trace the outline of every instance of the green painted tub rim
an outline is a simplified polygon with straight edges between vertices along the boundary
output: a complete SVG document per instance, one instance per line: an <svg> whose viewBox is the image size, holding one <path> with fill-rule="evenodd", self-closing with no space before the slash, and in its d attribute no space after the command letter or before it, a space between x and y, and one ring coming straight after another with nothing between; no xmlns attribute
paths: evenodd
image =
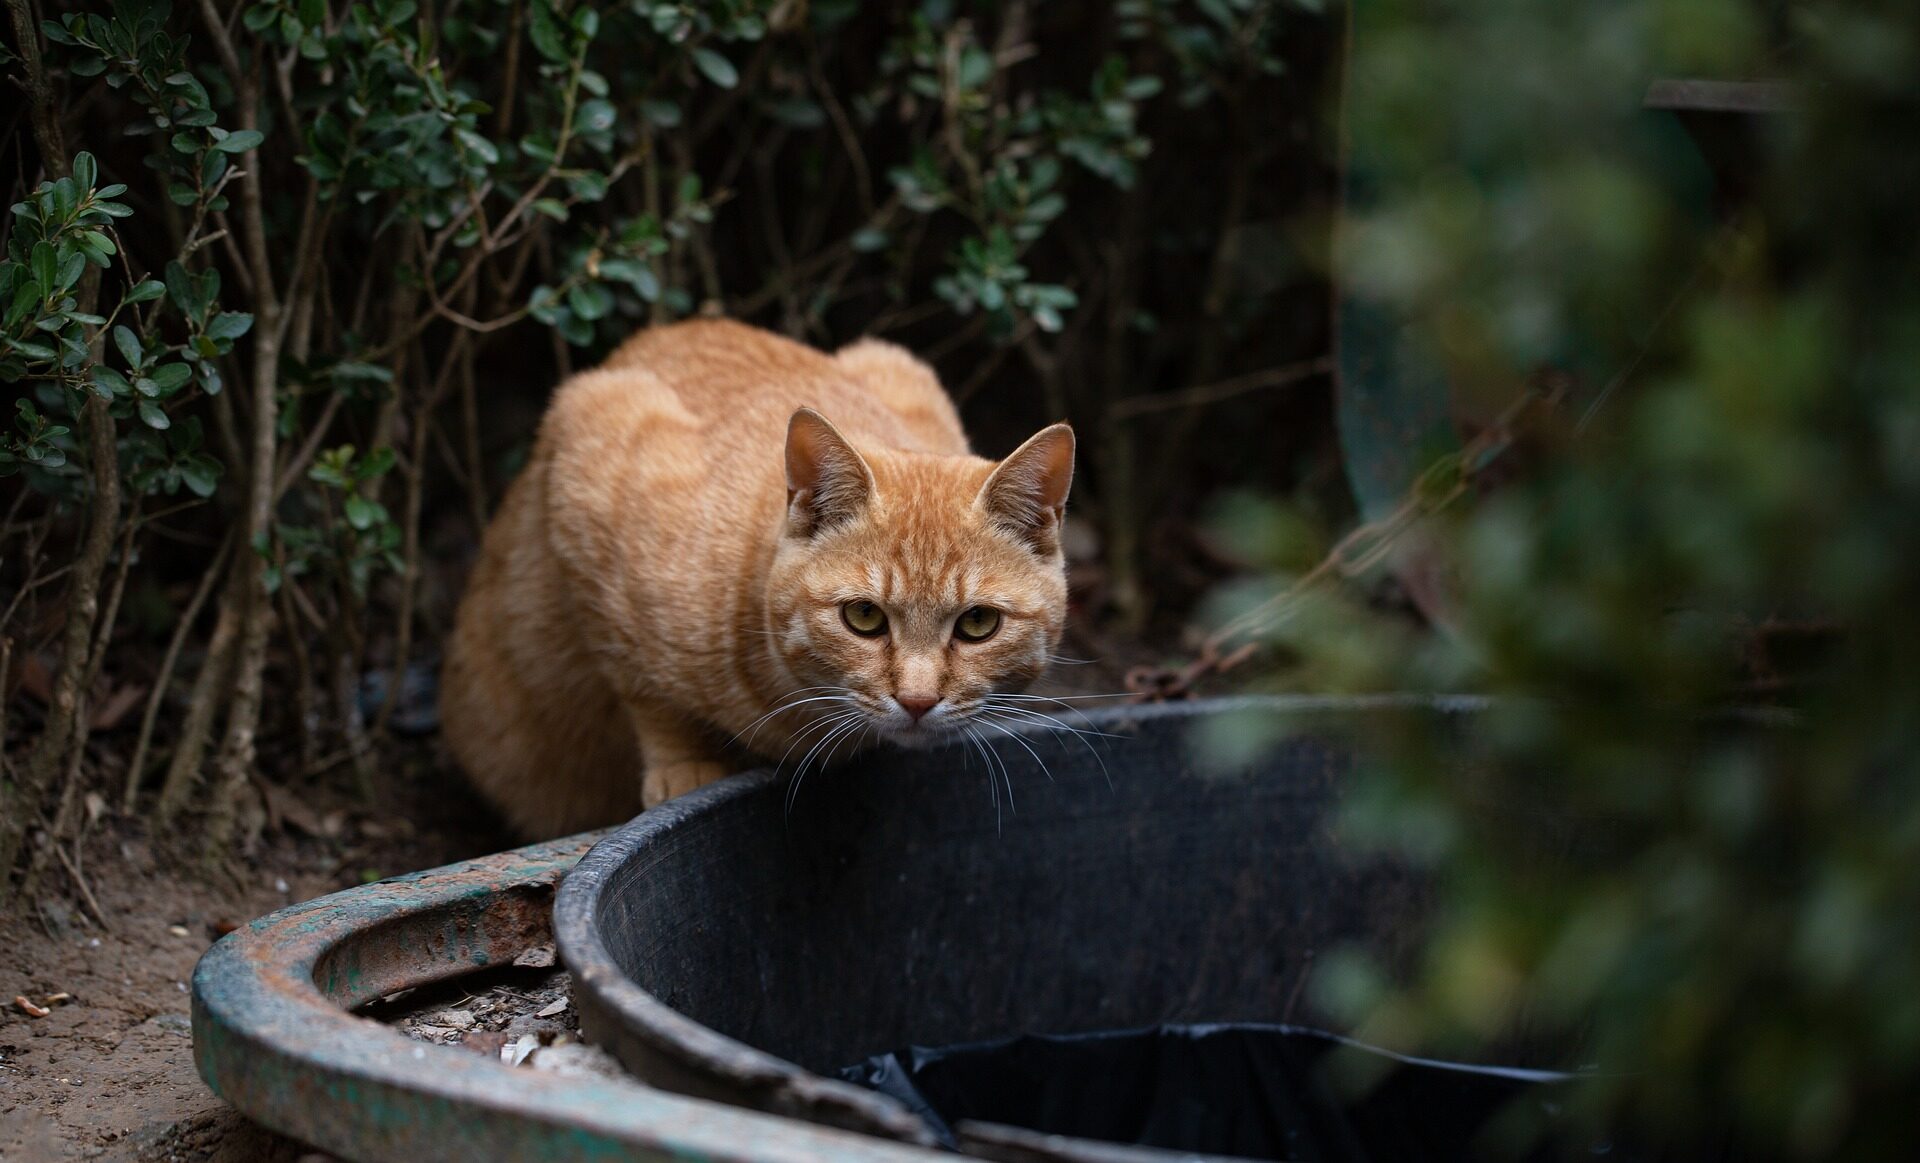
<svg viewBox="0 0 1920 1163"><path fill-rule="evenodd" d="M202 956L192 978L192 1026L195 1067L212 1090L251 1119L347 1159L367 1161L630 1159L756 1163L912 1163L942 1158L931 1151L653 1089L641 1083L579 1078L511 1067L461 1048L418 1042L347 1008L395 991L474 971L550 939L550 904L555 884L604 833L587 833L346 890L281 909L222 938Z"/></svg>

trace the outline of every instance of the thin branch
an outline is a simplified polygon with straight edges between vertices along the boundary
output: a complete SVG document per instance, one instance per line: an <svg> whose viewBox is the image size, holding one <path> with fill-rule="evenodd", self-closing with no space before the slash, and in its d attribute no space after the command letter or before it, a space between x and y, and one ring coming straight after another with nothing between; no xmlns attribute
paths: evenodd
<svg viewBox="0 0 1920 1163"><path fill-rule="evenodd" d="M244 535L246 546L262 545L270 537L276 455L277 390L283 306L275 286L266 232L259 154L256 148L240 184L240 224L254 284L257 322L253 333L251 447ZM237 552L234 559L234 585L226 596L237 605L239 621L226 732L217 761L218 776L209 808L206 835L209 856L221 852L231 837L238 797L251 775L261 700L269 608L264 583L264 562L257 552ZM238 71L233 74L241 128L256 129L259 112L258 72ZM239 59L213 0L201 0L201 11L222 60L237 63Z"/></svg>
<svg viewBox="0 0 1920 1163"><path fill-rule="evenodd" d="M0 817L9 822L0 828L0 897L6 896L5 878L11 871L27 824L67 759L80 725L82 682L90 658L98 609L99 585L111 550L118 519L120 491L115 424L105 401L89 392L82 414L87 428L92 489L89 520L69 591L62 660L54 682L45 726L20 781L0 797ZM26 68L36 136L44 169L55 177L66 177L70 169L64 133L40 57L39 31L26 0L6 0L21 60ZM92 312L98 289L98 268L88 267L76 294L79 311Z"/></svg>
<svg viewBox="0 0 1920 1163"><path fill-rule="evenodd" d="M134 808L155 724L184 643L224 568L233 540L231 533L216 552L179 619L162 660L145 708L132 757L128 767L122 801L122 812L131 813Z"/></svg>
<svg viewBox="0 0 1920 1163"><path fill-rule="evenodd" d="M1117 421L1168 411L1197 408L1258 391L1286 386L1332 374L1335 365L1332 357L1328 356L1245 374L1209 384L1167 393L1137 395L1121 399L1108 408L1109 416Z"/></svg>

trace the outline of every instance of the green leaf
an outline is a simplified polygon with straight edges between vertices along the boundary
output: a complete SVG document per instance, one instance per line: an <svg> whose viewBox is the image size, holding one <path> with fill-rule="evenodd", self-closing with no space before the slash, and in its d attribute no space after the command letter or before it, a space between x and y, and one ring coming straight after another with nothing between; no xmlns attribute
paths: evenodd
<svg viewBox="0 0 1920 1163"><path fill-rule="evenodd" d="M591 171L582 172L568 175L566 179L569 190L573 197L584 202L598 202L605 198L608 190L608 180L605 175Z"/></svg>
<svg viewBox="0 0 1920 1163"><path fill-rule="evenodd" d="M52 242L42 240L34 244L30 256L31 269L42 299L50 298L56 289L59 270L58 250Z"/></svg>
<svg viewBox="0 0 1920 1163"><path fill-rule="evenodd" d="M132 387L120 373L104 365L97 365L92 369L91 380L95 393L106 399L132 394Z"/></svg>
<svg viewBox="0 0 1920 1163"><path fill-rule="evenodd" d="M257 147L264 141L264 135L258 130L238 130L229 134L223 139L215 143L215 148L222 152L232 154L242 153Z"/></svg>
<svg viewBox="0 0 1920 1163"><path fill-rule="evenodd" d="M207 304L201 299L199 283L181 263L176 260L169 262L164 272L166 288L175 305L191 318L198 319L204 314Z"/></svg>
<svg viewBox="0 0 1920 1163"><path fill-rule="evenodd" d="M247 333L253 324L254 317L251 313L223 312L216 315L208 324L205 330L207 336L214 339L235 339Z"/></svg>
<svg viewBox="0 0 1920 1163"><path fill-rule="evenodd" d="M692 51L693 62L700 72L710 81L721 88L730 89L737 85L739 78L736 68L725 56L710 48L698 47Z"/></svg>
<svg viewBox="0 0 1920 1163"><path fill-rule="evenodd" d="M185 385L192 377L192 369L184 363L171 363L158 366L151 374L151 378L158 386L162 395L171 395Z"/></svg>
<svg viewBox="0 0 1920 1163"><path fill-rule="evenodd" d="M373 449L360 461L355 473L356 478L362 481L373 479L383 475L392 469L396 461L396 455L392 446L381 446Z"/></svg>
<svg viewBox="0 0 1920 1163"><path fill-rule="evenodd" d="M569 290L568 306L576 316L589 322L602 318L612 309L613 296L604 285L597 283L580 283Z"/></svg>
<svg viewBox="0 0 1920 1163"><path fill-rule="evenodd" d="M817 103L801 97L788 97L768 103L767 111L773 119L791 127L802 129L816 129L825 125L827 120L826 111Z"/></svg>
<svg viewBox="0 0 1920 1163"><path fill-rule="evenodd" d="M89 259L89 252L77 243L62 257L56 276L56 291L65 291L78 282L81 273ZM105 266L107 262L105 256L101 256L98 265Z"/></svg>
<svg viewBox="0 0 1920 1163"><path fill-rule="evenodd" d="M357 530L366 530L376 523L384 514L378 504L356 494L347 497L344 503L345 515L350 525Z"/></svg>
<svg viewBox="0 0 1920 1163"><path fill-rule="evenodd" d="M165 284L158 280L149 279L139 283L127 291L122 303L131 304L141 303L161 298L166 292Z"/></svg>
<svg viewBox="0 0 1920 1163"><path fill-rule="evenodd" d="M17 339L8 339L9 349L35 361L50 362L59 358L56 350L47 346Z"/></svg>
<svg viewBox="0 0 1920 1163"><path fill-rule="evenodd" d="M455 130L455 137L469 150L475 154L488 165L498 164L500 157L497 147L483 136L469 129L461 128Z"/></svg>
<svg viewBox="0 0 1920 1163"><path fill-rule="evenodd" d="M142 343L132 330L123 324L114 326L113 333L114 342L131 369L137 371L143 367L146 358Z"/></svg>
<svg viewBox="0 0 1920 1163"><path fill-rule="evenodd" d="M353 361L342 361L329 367L325 374L329 379L348 381L362 381L388 383L394 378L390 368L363 362Z"/></svg>
<svg viewBox="0 0 1920 1163"><path fill-rule="evenodd" d="M95 158L90 152L81 151L74 157L71 169L74 181L81 189L92 190L97 181L97 166Z"/></svg>
<svg viewBox="0 0 1920 1163"><path fill-rule="evenodd" d="M148 399L141 399L138 403L138 411L141 418L149 427L159 430L165 430L171 426L171 422L166 413L155 401Z"/></svg>
<svg viewBox="0 0 1920 1163"><path fill-rule="evenodd" d="M179 469L183 481L192 492L203 498L212 496L216 490L223 469L219 462L209 457L196 456L180 461Z"/></svg>
<svg viewBox="0 0 1920 1163"><path fill-rule="evenodd" d="M613 127L616 117L614 106L606 100L593 99L582 103L576 113L575 120L576 131L583 133L599 133L607 131Z"/></svg>
<svg viewBox="0 0 1920 1163"><path fill-rule="evenodd" d="M662 128L674 128L682 123L683 114L679 105L671 101L659 100L643 100L640 105L643 116L651 123Z"/></svg>
<svg viewBox="0 0 1920 1163"><path fill-rule="evenodd" d="M531 42L542 57L556 64L566 63L569 59L563 35L554 12L552 0L533 0L528 9L529 18L528 31Z"/></svg>

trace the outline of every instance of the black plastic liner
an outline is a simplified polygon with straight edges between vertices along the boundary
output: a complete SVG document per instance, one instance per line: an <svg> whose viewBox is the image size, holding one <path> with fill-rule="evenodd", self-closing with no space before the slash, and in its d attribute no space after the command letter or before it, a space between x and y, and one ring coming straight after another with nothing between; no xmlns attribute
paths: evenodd
<svg viewBox="0 0 1920 1163"><path fill-rule="evenodd" d="M1482 1131L1516 1101L1540 1103L1550 1116L1565 1074L1410 1060L1314 1030L1278 1025L1183 1025L1066 1036L1036 1036L883 1054L841 1071L841 1077L891 1095L919 1114L947 1147L960 1146L954 1127L964 1121L992 1123L1084 1139L1257 1159L1383 1163L1470 1159L1482 1154ZM1356 1096L1329 1069L1331 1053L1341 1047L1381 1060L1378 1083ZM1617 1158L1645 1158L1596 1145L1587 1150ZM1555 1158L1544 1149L1523 1159Z"/></svg>

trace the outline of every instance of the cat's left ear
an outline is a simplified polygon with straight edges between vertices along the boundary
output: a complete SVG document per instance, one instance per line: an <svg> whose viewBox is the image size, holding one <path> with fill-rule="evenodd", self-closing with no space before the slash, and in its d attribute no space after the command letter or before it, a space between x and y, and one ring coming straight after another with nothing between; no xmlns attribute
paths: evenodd
<svg viewBox="0 0 1920 1163"><path fill-rule="evenodd" d="M826 418L812 409L802 407L791 416L785 447L789 531L795 536L804 537L854 518L871 499L874 489L873 474L862 457Z"/></svg>
<svg viewBox="0 0 1920 1163"><path fill-rule="evenodd" d="M1072 478L1075 441L1073 430L1065 423L1057 423L1038 432L999 464L981 488L977 502L995 523L1023 539L1035 552L1047 557L1058 550L1060 530Z"/></svg>

